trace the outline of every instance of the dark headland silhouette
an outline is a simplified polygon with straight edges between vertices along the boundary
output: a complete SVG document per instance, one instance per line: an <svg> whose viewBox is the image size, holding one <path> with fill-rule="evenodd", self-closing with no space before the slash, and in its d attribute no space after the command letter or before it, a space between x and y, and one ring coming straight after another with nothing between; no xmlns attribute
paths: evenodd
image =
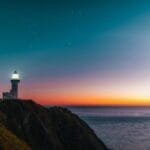
<svg viewBox="0 0 150 150"><path fill-rule="evenodd" d="M12 75L11 80L11 91L3 93L3 97L0 101L0 150L106 150L107 148L88 125L76 115L72 113L72 112L65 108L57 107L47 108L36 103L31 100L24 100L18 98L18 84L20 80L19 74L15 71Z"/></svg>
<svg viewBox="0 0 150 150"><path fill-rule="evenodd" d="M36 150L107 150L106 146L103 143L95 134L91 128L82 120L78 116L74 114L66 108L57 107L47 108L36 103L31 100L24 100L14 99L10 100L4 100L0 102L0 149L5 150L31 150L29 149Z"/></svg>

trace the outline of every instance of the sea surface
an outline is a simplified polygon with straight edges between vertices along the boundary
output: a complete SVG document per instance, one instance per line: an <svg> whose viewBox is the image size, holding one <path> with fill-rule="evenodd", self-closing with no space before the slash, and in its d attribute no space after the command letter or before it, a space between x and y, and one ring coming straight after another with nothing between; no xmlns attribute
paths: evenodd
<svg viewBox="0 0 150 150"><path fill-rule="evenodd" d="M150 150L150 107L69 107L70 110L80 116L83 120L87 122L92 129L94 130L97 135L107 146L109 148L113 150Z"/></svg>

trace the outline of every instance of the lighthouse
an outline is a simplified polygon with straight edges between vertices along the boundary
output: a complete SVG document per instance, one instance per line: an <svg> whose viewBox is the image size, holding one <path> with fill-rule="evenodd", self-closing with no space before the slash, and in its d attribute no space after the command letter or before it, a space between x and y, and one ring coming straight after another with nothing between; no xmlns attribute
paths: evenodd
<svg viewBox="0 0 150 150"><path fill-rule="evenodd" d="M11 76L11 88L10 92L3 92L3 99L18 99L18 86L20 82L20 76L18 72L17 74L17 70L16 72L15 70Z"/></svg>
<svg viewBox="0 0 150 150"><path fill-rule="evenodd" d="M17 99L18 97L18 85L20 81L20 77L18 73L16 72L18 71L14 71L13 75L12 73L11 82L11 88L10 93L13 99Z"/></svg>

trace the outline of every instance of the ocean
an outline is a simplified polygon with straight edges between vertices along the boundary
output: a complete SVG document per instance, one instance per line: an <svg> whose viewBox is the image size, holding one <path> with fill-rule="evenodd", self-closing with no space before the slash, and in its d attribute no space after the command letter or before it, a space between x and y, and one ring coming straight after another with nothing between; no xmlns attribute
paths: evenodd
<svg viewBox="0 0 150 150"><path fill-rule="evenodd" d="M70 110L78 115L86 122L87 122L90 127L94 130L97 135L107 146L109 148L112 150L150 150L150 107L69 107Z"/></svg>

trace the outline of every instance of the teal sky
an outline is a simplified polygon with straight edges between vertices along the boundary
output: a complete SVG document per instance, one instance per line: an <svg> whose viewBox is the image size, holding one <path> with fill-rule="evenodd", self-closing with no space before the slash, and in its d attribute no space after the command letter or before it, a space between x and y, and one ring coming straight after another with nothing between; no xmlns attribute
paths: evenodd
<svg viewBox="0 0 150 150"><path fill-rule="evenodd" d="M94 85L95 82L101 84L105 80L111 83L115 81L116 82L125 81L127 78L135 80L144 79L150 77L150 5L150 1L146 0L65 0L31 0L21 1L17 0L11 1L0 1L0 63L1 69L0 76L2 85L7 85L8 76L10 72L15 69L20 71L24 79L24 83L35 83L44 81L45 82L65 80L65 81L70 80L74 83L77 80L87 80Z"/></svg>

